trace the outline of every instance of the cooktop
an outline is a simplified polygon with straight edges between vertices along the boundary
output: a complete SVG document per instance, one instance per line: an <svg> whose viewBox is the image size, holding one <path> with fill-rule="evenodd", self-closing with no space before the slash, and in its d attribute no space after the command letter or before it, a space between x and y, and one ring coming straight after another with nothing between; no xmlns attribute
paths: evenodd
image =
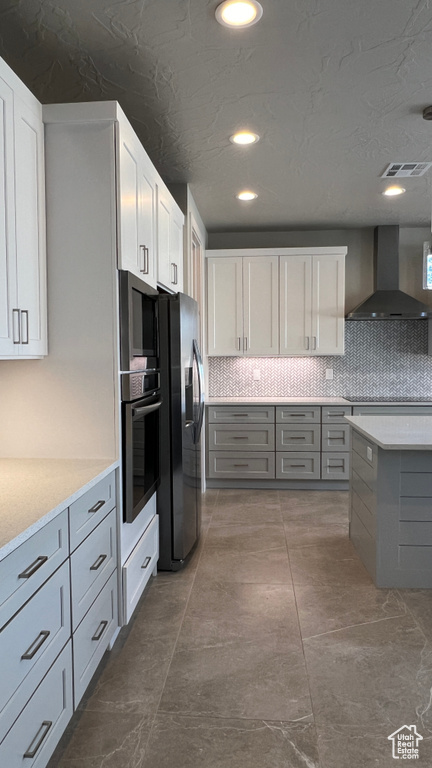
<svg viewBox="0 0 432 768"><path fill-rule="evenodd" d="M432 402L431 398L425 396L423 397L395 396L361 396L344 395L344 399L345 399L351 402L359 402L363 403L370 402L376 403L387 402L399 402L403 403L422 402Z"/></svg>

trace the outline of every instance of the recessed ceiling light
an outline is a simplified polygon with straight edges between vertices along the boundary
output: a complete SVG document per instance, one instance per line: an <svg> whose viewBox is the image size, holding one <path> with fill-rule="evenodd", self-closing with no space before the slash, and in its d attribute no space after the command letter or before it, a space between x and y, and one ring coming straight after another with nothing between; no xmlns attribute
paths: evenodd
<svg viewBox="0 0 432 768"><path fill-rule="evenodd" d="M405 193L406 189L399 186L391 186L384 190L382 194L386 196L396 196Z"/></svg>
<svg viewBox="0 0 432 768"><path fill-rule="evenodd" d="M245 27L250 26L259 21L262 16L263 12L262 6L255 0L226 0L216 8L215 14L217 20L222 26L235 27Z"/></svg>
<svg viewBox="0 0 432 768"><path fill-rule="evenodd" d="M241 145L247 145L252 144L258 142L260 137L256 134L248 131L240 131L230 137L230 142Z"/></svg>
<svg viewBox="0 0 432 768"><path fill-rule="evenodd" d="M246 190L239 192L236 196L239 200L248 201L252 200L257 198L257 194L254 192L250 190Z"/></svg>

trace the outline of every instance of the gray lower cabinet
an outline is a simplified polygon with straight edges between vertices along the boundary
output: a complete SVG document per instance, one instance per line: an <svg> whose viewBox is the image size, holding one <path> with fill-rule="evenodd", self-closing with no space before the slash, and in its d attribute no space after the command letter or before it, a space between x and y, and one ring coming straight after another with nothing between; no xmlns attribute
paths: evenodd
<svg viewBox="0 0 432 768"><path fill-rule="evenodd" d="M2 664L0 691L0 765L9 768L44 768L96 669L118 625L116 540L115 475L112 473L19 546L0 562L0 659ZM70 541L76 544L71 553Z"/></svg>
<svg viewBox="0 0 432 768"><path fill-rule="evenodd" d="M326 452L322 452L321 457L321 478L331 480L345 480L349 479L350 473L349 465L350 465L350 453Z"/></svg>
<svg viewBox="0 0 432 768"><path fill-rule="evenodd" d="M275 429L274 424L263 425L250 423L241 425L233 424L209 424L209 432L208 436L209 446L209 450L214 451L220 450L222 451L233 450L261 451L274 450L275 438Z"/></svg>
<svg viewBox="0 0 432 768"><path fill-rule="evenodd" d="M237 452L209 451L208 477L218 479L275 479L275 452Z"/></svg>
<svg viewBox="0 0 432 768"><path fill-rule="evenodd" d="M291 452L287 453L279 451L276 454L276 479L297 479L311 480L320 478L320 452Z"/></svg>

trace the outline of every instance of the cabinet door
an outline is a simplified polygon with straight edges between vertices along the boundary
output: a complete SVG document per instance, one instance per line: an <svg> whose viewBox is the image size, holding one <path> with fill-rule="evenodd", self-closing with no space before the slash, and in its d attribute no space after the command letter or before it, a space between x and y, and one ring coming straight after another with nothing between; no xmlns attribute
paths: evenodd
<svg viewBox="0 0 432 768"><path fill-rule="evenodd" d="M145 281L156 288L156 172L142 147L140 147L140 152L138 172L139 176L139 213L138 226L139 270L138 275L142 276Z"/></svg>
<svg viewBox="0 0 432 768"><path fill-rule="evenodd" d="M311 285L312 275L312 260L310 255L294 255L280 258L280 354L291 355L309 355L312 345L311 309L312 305Z"/></svg>
<svg viewBox="0 0 432 768"><path fill-rule="evenodd" d="M141 236L140 227L140 212L141 204L140 193L141 181L140 158L140 146L136 136L128 122L122 122L119 127L119 181L120 231L119 268L130 271L135 274L141 275L144 267L144 252L139 249Z"/></svg>
<svg viewBox="0 0 432 768"><path fill-rule="evenodd" d="M208 355L231 356L242 354L243 333L242 268L242 257L213 258L208 258L208 293L207 297L208 319Z"/></svg>
<svg viewBox="0 0 432 768"><path fill-rule="evenodd" d="M170 261L170 265L173 272L171 275L172 279L172 287L177 292L183 290L183 233L184 217L181 211L173 201L171 214Z"/></svg>
<svg viewBox="0 0 432 768"><path fill-rule="evenodd" d="M344 293L345 289L344 270L344 257L339 255L325 255L321 256L313 256L312 285L312 354L322 355L344 354Z"/></svg>
<svg viewBox="0 0 432 768"><path fill-rule="evenodd" d="M0 356L10 357L18 353L17 347L14 343L13 321L18 319L18 311L12 312L16 307L16 265L15 226L14 215L15 205L14 200L15 196L14 181L13 92L4 80L0 78L0 177L3 181L0 185ZM18 338L18 328L16 327L16 338Z"/></svg>
<svg viewBox="0 0 432 768"><path fill-rule="evenodd" d="M279 353L279 323L278 300L279 260L277 256L265 257L243 257L243 350L246 355L273 355Z"/></svg>
<svg viewBox="0 0 432 768"><path fill-rule="evenodd" d="M158 184L157 193L157 266L158 282L167 288L171 288L173 281L174 271L171 265L170 255L171 251L171 207L169 198L167 192Z"/></svg>
<svg viewBox="0 0 432 768"><path fill-rule="evenodd" d="M16 97L14 110L15 122L15 165L16 237L18 305L20 312L20 355L31 356L47 354L46 279L45 215L44 150L43 125L41 117L31 110L24 102Z"/></svg>

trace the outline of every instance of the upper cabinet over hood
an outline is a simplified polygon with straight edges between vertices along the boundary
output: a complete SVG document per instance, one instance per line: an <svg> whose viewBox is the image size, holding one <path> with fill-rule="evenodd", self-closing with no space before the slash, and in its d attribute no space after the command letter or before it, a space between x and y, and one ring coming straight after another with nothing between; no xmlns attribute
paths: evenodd
<svg viewBox="0 0 432 768"><path fill-rule="evenodd" d="M375 289L374 293L345 316L347 320L370 320L425 319L432 316L432 308L417 300L399 289L399 226L395 225L377 226L374 232Z"/></svg>

